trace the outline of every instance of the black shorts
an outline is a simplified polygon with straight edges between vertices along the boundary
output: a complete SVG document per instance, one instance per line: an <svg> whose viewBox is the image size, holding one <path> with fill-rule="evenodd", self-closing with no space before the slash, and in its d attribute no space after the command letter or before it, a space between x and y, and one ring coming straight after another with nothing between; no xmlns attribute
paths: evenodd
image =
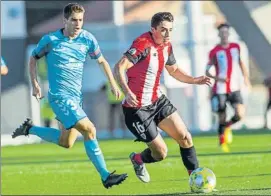
<svg viewBox="0 0 271 196"><path fill-rule="evenodd" d="M157 101L150 105L139 108L135 108L125 107L123 105L123 112L125 117L125 121L126 125L136 138L137 138L136 141L149 142L150 142L154 139L155 139L158 134L158 130L157 127L160 122L167 117L173 113L177 110L171 103L164 94Z"/></svg>
<svg viewBox="0 0 271 196"><path fill-rule="evenodd" d="M228 102L233 106L231 107L235 108L237 104L243 104L243 100L240 91L236 91L228 94L214 94L211 99L212 111L215 112L224 112L226 109L226 103Z"/></svg>

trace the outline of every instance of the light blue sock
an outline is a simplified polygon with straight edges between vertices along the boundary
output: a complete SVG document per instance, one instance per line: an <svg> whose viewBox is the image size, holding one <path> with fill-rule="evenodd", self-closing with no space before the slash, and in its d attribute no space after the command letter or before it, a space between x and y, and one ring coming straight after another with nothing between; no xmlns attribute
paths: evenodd
<svg viewBox="0 0 271 196"><path fill-rule="evenodd" d="M44 127L32 126L29 131L29 133L37 136L46 141L51 142L57 144L59 143L59 139L60 137L61 131L53 128Z"/></svg>
<svg viewBox="0 0 271 196"><path fill-rule="evenodd" d="M96 169L99 173L102 179L102 180L106 180L110 173L107 169L106 166L104 158L101 150L99 147L99 145L97 139L92 139L94 140L90 140L84 141L84 145L85 145L86 152L89 158L92 162L96 168Z"/></svg>

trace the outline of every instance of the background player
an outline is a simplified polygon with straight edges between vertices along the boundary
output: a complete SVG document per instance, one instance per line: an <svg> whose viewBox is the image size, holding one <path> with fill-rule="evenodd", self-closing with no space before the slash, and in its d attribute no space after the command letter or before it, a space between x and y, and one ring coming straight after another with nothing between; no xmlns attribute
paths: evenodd
<svg viewBox="0 0 271 196"><path fill-rule="evenodd" d="M8 73L8 68L3 58L2 57L1 55L1 75L7 75Z"/></svg>
<svg viewBox="0 0 271 196"><path fill-rule="evenodd" d="M150 182L150 177L144 163L152 163L160 161L166 158L167 154L167 147L157 128L158 127L164 131L179 144L180 152L184 164L189 173L198 167L198 162L191 135L188 131L184 123L175 108L160 90L160 77L163 69L166 68L170 75L181 82L192 84L210 84L210 78L203 76L194 78L186 74L182 69L177 66L170 40L172 33L174 19L171 13L167 12L159 12L152 17L151 24L151 31L143 34L135 39L131 47L115 66L114 70L118 81L122 88L125 95L125 99L123 103L123 109L126 124L129 129L136 137L136 141L141 141L147 144L148 147L141 153L131 153L130 158L137 176L142 182ZM127 74L128 84L126 80L125 72Z"/></svg>
<svg viewBox="0 0 271 196"><path fill-rule="evenodd" d="M101 176L104 187L107 188L120 183L125 180L128 174L117 174L111 173L107 170L104 158L96 137L96 128L86 115L82 108L82 96L81 89L82 85L83 65L86 59L88 53L92 59L96 59L98 63L102 66L107 77L110 82L112 90L116 97L119 97L120 93L119 89L114 79L108 63L103 56L99 48L99 46L94 36L87 31L82 29L84 12L84 8L80 5L75 3L71 3L64 7L64 22L65 28L56 31L42 37L42 38L33 52L29 62L30 72L33 90L33 95L38 99L42 99L41 89L37 80L36 69L37 60L46 55L48 70L49 89L48 96L50 104L59 121L61 122L61 131L56 129L44 127L38 127L33 125L31 120L27 119L20 127L15 130L12 137L14 138L20 135L26 135L31 134L36 135L45 140L66 148L71 148L76 140L78 131L83 135L85 148L87 154Z"/></svg>
<svg viewBox="0 0 271 196"><path fill-rule="evenodd" d="M211 50L209 54L209 61L206 70L206 75L214 79L215 81L212 91L212 107L214 112L218 113L219 119L219 125L218 129L219 137L219 142L222 147L222 151L229 152L229 149L227 143L231 143L232 135L231 130L229 126L239 121L243 118L245 110L242 97L240 91L243 80L241 79L243 74L245 85L250 88L250 83L247 69L241 60L240 52L240 48L239 44L229 42L229 30L230 26L224 22L223 24L219 25L217 29L219 30L220 43ZM226 102L230 103L234 109L235 114L227 123L226 118ZM215 65L215 75L210 74L210 68Z"/></svg>

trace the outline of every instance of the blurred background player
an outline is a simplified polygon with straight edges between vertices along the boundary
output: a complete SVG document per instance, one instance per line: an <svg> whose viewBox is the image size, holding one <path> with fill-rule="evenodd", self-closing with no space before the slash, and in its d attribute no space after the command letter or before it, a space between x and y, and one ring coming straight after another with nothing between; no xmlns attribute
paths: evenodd
<svg viewBox="0 0 271 196"><path fill-rule="evenodd" d="M162 72L165 67L169 74L177 80L185 83L202 85L203 84L210 84L210 80L207 76L202 76L194 78L188 75L181 69L177 66L170 40L172 34L174 17L170 12L159 12L154 15L151 20L151 31L144 33L134 40L130 48L115 66L115 71L116 77L125 94L125 99L123 102L123 110L127 127L139 141L146 143L147 147L143 152L139 153L134 152L130 154L130 158L137 176L142 182L150 182L150 177L144 163L152 163L161 161L167 157L167 147L162 137L158 131L157 127L164 131L178 143L183 162L189 174L198 167L198 162L196 152L193 144L192 137L178 113L177 110L171 103L166 96L161 93L160 88L160 77ZM126 80L127 73L128 83Z"/></svg>
<svg viewBox="0 0 271 196"><path fill-rule="evenodd" d="M97 41L93 35L82 28L85 9L77 3L72 3L65 6L63 11L64 17L64 28L58 30L42 37L37 46L33 51L29 61L29 68L33 90L33 94L38 100L42 98L40 85L38 83L36 70L37 60L45 56L48 69L48 73L49 87L48 96L50 104L60 123L60 127L61 131L53 128L33 126L31 119L27 119L20 127L16 129L12 136L14 138L21 135L26 135L33 134L49 142L51 142L65 148L71 148L76 140L78 131L84 136L84 144L86 153L101 176L102 184L107 188L119 184L126 179L127 174L119 174L110 173L107 169L103 155L96 138L96 129L92 122L89 120L82 107L82 86L83 68L87 55L96 60L102 67L111 85L111 89L116 97L120 97L120 91L115 81L109 65L101 52Z"/></svg>
<svg viewBox="0 0 271 196"><path fill-rule="evenodd" d="M268 112L271 108L271 75L265 79L264 82L264 83L268 90L268 101L266 109L264 115L264 120L265 118L264 124L264 128L266 128L267 130L268 126Z"/></svg>
<svg viewBox="0 0 271 196"><path fill-rule="evenodd" d="M230 128L231 125L239 121L244 117L245 109L243 103L243 99L240 92L243 81L247 87L250 88L250 83L247 69L243 63L241 59L240 52L240 48L239 44L235 43L229 42L229 33L230 25L226 23L222 23L217 28L219 33L218 34L220 38L220 43L215 46L209 53L209 61L206 70L206 75L214 79L215 81L212 91L211 99L213 112L217 112L219 119L219 125L218 129L219 137L219 142L224 152L229 152L229 148L227 144L232 143L232 132ZM234 114L230 120L226 122L226 103L229 102L234 109ZM210 73L210 69L213 65L215 68L215 75ZM244 81L241 79L244 78Z"/></svg>
<svg viewBox="0 0 271 196"><path fill-rule="evenodd" d="M117 130L117 123L115 122L119 122L122 135L124 136L126 128L124 117L122 113L122 107L121 103L124 98L124 95L121 91L121 95L119 99L116 99L116 98L112 92L110 87L110 83L108 82L107 82L102 86L101 90L104 91L105 91L109 105L108 120L109 118L108 124L108 128L112 138L113 136L114 138L114 131L116 134L121 131L118 128Z"/></svg>
<svg viewBox="0 0 271 196"><path fill-rule="evenodd" d="M1 75L7 75L8 73L8 68L2 56L1 57Z"/></svg>

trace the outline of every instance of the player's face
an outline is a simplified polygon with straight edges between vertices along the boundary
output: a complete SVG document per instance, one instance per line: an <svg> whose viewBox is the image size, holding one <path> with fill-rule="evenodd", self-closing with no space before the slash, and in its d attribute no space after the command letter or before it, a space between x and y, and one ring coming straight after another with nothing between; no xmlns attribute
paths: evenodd
<svg viewBox="0 0 271 196"><path fill-rule="evenodd" d="M84 13L72 13L70 17L68 19L64 19L64 21L65 27L68 33L71 37L77 36L80 32L82 28L83 25L83 21Z"/></svg>
<svg viewBox="0 0 271 196"><path fill-rule="evenodd" d="M219 32L219 36L222 42L228 42L229 35L229 31L228 27L223 27L221 28L220 28Z"/></svg>
<svg viewBox="0 0 271 196"><path fill-rule="evenodd" d="M153 37L156 43L159 44L171 42L170 41L172 34L173 24L172 22L164 21L163 21L155 28L152 27L151 29L153 34Z"/></svg>

